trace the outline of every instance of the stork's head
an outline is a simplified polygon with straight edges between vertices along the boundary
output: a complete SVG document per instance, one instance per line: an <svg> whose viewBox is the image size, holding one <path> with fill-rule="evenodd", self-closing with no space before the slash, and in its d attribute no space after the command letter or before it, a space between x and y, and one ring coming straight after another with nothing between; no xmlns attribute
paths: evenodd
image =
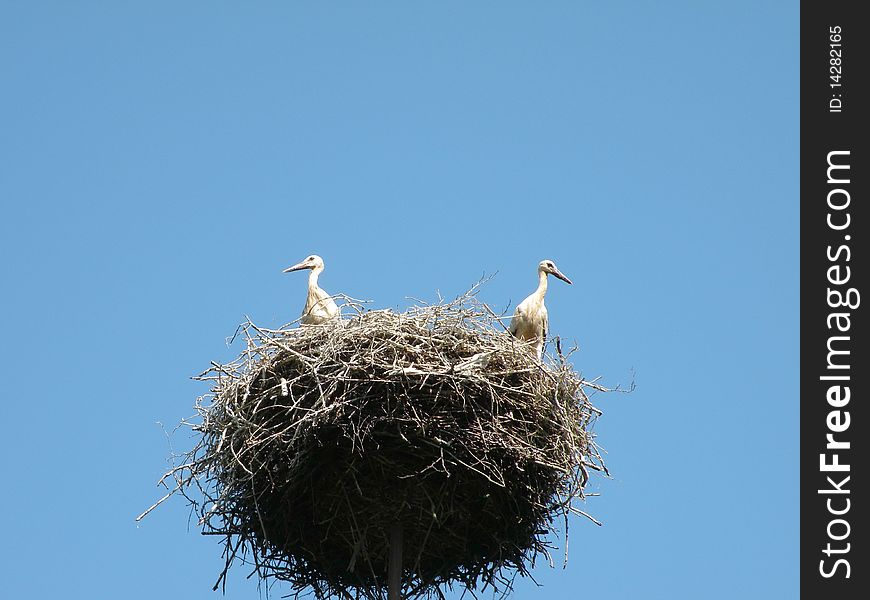
<svg viewBox="0 0 870 600"><path fill-rule="evenodd" d="M538 271L544 273L551 274L569 284L572 284L572 282L569 278L559 271L555 264L552 260L546 259L539 263Z"/></svg>
<svg viewBox="0 0 870 600"><path fill-rule="evenodd" d="M286 273L305 269L320 270L324 270L324 261L319 255L311 255L302 261L282 271Z"/></svg>

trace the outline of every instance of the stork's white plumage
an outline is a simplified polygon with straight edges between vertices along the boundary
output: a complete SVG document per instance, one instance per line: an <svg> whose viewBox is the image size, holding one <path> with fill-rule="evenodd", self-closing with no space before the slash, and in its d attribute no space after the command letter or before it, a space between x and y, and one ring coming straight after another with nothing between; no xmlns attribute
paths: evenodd
<svg viewBox="0 0 870 600"><path fill-rule="evenodd" d="M339 308L329 294L318 286L318 276L324 269L324 261L320 256L312 255L304 260L284 270L285 273L306 269L310 269L306 302L302 313L301 324L320 324L340 316Z"/></svg>
<svg viewBox="0 0 870 600"><path fill-rule="evenodd" d="M571 280L560 272L552 260L542 260L538 266L538 273L539 283L537 289L518 305L512 318L509 329L510 333L517 338L528 342L533 345L538 356L542 356L548 330L548 315L544 300L547 289L547 278L549 273L571 285Z"/></svg>

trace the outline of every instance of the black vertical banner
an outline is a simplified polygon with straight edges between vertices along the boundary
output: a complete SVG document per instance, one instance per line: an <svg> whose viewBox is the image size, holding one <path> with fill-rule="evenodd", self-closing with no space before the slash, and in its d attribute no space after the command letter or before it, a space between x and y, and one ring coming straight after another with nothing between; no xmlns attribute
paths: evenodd
<svg viewBox="0 0 870 600"><path fill-rule="evenodd" d="M867 118L870 105L866 84L870 68L867 56L870 22L858 16L859 2L816 2L801 2L801 258L801 593L808 598L865 599L870 592L870 565L867 549L870 539L865 528L868 497L870 474L858 456L868 454L867 403L870 399L870 360L867 356L870 292L865 285L870 267L867 252L870 223L868 184L870 177Z"/></svg>

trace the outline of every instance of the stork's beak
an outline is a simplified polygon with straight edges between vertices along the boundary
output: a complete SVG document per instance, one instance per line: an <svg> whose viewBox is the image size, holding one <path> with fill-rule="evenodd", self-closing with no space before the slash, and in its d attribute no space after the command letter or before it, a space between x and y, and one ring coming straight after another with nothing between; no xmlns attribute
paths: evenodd
<svg viewBox="0 0 870 600"><path fill-rule="evenodd" d="M555 269L551 273L556 277L569 284L572 284L572 282L568 277L563 274L557 269L553 268Z"/></svg>
<svg viewBox="0 0 870 600"><path fill-rule="evenodd" d="M309 264L303 261L285 269L282 273L287 273L304 269L309 268Z"/></svg>

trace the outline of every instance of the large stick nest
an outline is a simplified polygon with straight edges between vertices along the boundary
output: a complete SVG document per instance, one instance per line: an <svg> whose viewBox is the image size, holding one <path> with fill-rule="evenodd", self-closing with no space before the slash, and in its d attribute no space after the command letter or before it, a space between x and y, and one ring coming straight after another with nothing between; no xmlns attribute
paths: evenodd
<svg viewBox="0 0 870 600"><path fill-rule="evenodd" d="M583 388L599 386L581 379L560 351L540 362L530 347L506 333L497 316L470 291L453 302L415 306L400 315L390 311L360 311L352 320L270 331L248 322L239 328L248 345L235 362L214 366L200 377L213 383L212 393L198 399L197 444L169 474L177 487L193 506L205 534L224 537L226 563L215 587L220 585L236 558L250 565L260 577L287 580L296 592L313 591L316 597L382 598L386 584L391 526L401 525L404 533L403 597L442 596L441 588L459 584L472 590L489 585L506 590L517 573L525 576L539 553L550 559L548 537L557 518L566 524L569 513L586 514L575 505L583 498L589 470L606 471L590 430L600 412L591 405Z"/></svg>

